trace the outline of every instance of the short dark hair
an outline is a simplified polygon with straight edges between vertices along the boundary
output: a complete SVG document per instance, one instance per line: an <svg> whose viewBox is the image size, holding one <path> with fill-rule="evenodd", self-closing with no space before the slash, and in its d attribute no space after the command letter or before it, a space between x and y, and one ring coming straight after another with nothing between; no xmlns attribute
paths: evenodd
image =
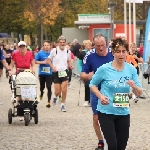
<svg viewBox="0 0 150 150"><path fill-rule="evenodd" d="M118 47L120 46L124 46L128 52L129 50L129 45L127 41L119 37L120 38L113 39L111 45L112 52L115 52Z"/></svg>
<svg viewBox="0 0 150 150"><path fill-rule="evenodd" d="M45 42L50 44L51 46L51 41L49 40L45 40L43 44L45 43Z"/></svg>

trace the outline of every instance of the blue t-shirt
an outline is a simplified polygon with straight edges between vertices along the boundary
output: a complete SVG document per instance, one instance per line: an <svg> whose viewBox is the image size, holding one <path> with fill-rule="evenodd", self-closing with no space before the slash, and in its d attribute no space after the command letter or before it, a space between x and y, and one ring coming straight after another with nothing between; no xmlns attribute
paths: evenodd
<svg viewBox="0 0 150 150"><path fill-rule="evenodd" d="M89 52L88 52L83 61L82 72L88 73L94 71L94 73L96 72L97 68L98 68L104 64L105 64L113 60L113 56L112 53L108 52L106 56L100 56L96 53L94 49L92 50Z"/></svg>
<svg viewBox="0 0 150 150"><path fill-rule="evenodd" d="M0 60L6 59L5 58L2 50L0 50Z"/></svg>
<svg viewBox="0 0 150 150"><path fill-rule="evenodd" d="M40 64L39 67L39 75L51 75L52 74L52 70L48 64ZM43 50L42 50L39 52L38 53L35 58L35 61L43 61L48 58L48 57L50 54L50 52L46 52Z"/></svg>
<svg viewBox="0 0 150 150"><path fill-rule="evenodd" d="M101 100L98 100L97 111L100 111L101 113L119 115L125 115L129 114L129 108L127 107L123 108L119 107L114 107L113 104L113 99L114 93L129 93L130 91L130 86L127 84L125 83L129 80L133 80L138 87L141 87L141 85L138 79L137 71L136 70L134 66L125 62L124 64L124 68L122 71L118 71L113 68L112 66L112 62L105 64L98 68L96 72L93 76L89 86L91 86L90 87L94 85L97 86L100 84L101 85L101 89L100 90L101 94L108 97L109 99L109 104L107 105L102 105L100 101Z"/></svg>

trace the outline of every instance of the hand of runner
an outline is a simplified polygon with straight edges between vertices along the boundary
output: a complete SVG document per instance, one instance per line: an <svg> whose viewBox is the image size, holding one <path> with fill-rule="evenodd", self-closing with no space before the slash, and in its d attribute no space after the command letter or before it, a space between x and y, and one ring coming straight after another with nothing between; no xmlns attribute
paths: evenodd
<svg viewBox="0 0 150 150"><path fill-rule="evenodd" d="M73 69L75 67L73 66L69 66L70 69Z"/></svg>
<svg viewBox="0 0 150 150"><path fill-rule="evenodd" d="M91 80L93 75L94 75L94 72L89 72L88 77L88 78L86 79Z"/></svg>
<svg viewBox="0 0 150 150"><path fill-rule="evenodd" d="M130 87L135 88L136 86L133 80L129 80L126 82Z"/></svg>
<svg viewBox="0 0 150 150"><path fill-rule="evenodd" d="M100 100L102 105L108 105L109 103L109 98L103 95L101 95Z"/></svg>
<svg viewBox="0 0 150 150"><path fill-rule="evenodd" d="M57 71L56 67L54 67L52 68L53 72L57 72Z"/></svg>
<svg viewBox="0 0 150 150"><path fill-rule="evenodd" d="M12 71L8 71L9 76L12 76L13 74L13 72Z"/></svg>
<svg viewBox="0 0 150 150"><path fill-rule="evenodd" d="M43 62L43 64L47 64L47 60L46 58Z"/></svg>

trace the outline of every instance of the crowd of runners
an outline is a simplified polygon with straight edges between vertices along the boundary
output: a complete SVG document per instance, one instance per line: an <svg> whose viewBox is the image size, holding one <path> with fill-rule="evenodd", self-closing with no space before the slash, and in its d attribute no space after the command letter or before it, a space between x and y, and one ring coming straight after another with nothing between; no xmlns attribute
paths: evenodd
<svg viewBox="0 0 150 150"><path fill-rule="evenodd" d="M2 76L3 70L3 65L6 69L6 78L14 74L18 73L20 69L30 69L33 74L35 74L35 64L39 64L38 77L39 77L40 89L39 99L42 100L43 98L45 86L47 90L47 100L46 107L49 108L53 105L55 105L58 100L60 101L60 108L62 112L66 112L66 102L67 90L71 85L72 69L74 69L73 63L75 59L78 64L78 69L80 73L80 78L83 80L85 88L85 102L83 106L92 108L93 114L93 126L98 140L98 144L95 150L104 150L104 143L103 138L105 138L109 150L125 150L129 136L130 117L129 104L129 98L132 97L137 103L136 97L139 97L142 93L141 86L138 77L139 72L138 63L143 63L142 51L137 51L135 43L128 44L128 42L123 38L112 39L109 43L102 34L98 34L93 37L93 41L88 40L84 40L81 46L76 38L72 42L66 43L66 39L63 35L59 37L56 43L52 43L49 41L44 41L42 49L37 47L33 52L31 49L24 41L20 41L17 45L1 45L0 50L0 77ZM54 96L52 99L52 85L54 85Z"/></svg>

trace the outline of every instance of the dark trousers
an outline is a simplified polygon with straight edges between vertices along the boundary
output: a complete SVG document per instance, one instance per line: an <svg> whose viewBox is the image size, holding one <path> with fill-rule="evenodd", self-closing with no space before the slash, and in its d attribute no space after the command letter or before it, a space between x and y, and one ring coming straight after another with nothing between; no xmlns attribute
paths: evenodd
<svg viewBox="0 0 150 150"><path fill-rule="evenodd" d="M69 78L68 82L71 82L72 73L72 69L69 68L68 71L68 78Z"/></svg>
<svg viewBox="0 0 150 150"><path fill-rule="evenodd" d="M106 138L106 142L108 145L108 150L125 150L126 148L127 143L129 136L130 117L130 115L119 115L105 114L98 111L98 117L101 129L103 133L105 140Z"/></svg>
<svg viewBox="0 0 150 150"><path fill-rule="evenodd" d="M85 91L85 101L89 101L90 104L90 90L89 85L90 81L84 81Z"/></svg>
<svg viewBox="0 0 150 150"><path fill-rule="evenodd" d="M47 90L48 90L47 94L48 98L48 102L50 102L52 93L51 87L52 83L52 75L39 75L40 87L41 96L43 96L43 92L45 88L45 82L46 84Z"/></svg>

